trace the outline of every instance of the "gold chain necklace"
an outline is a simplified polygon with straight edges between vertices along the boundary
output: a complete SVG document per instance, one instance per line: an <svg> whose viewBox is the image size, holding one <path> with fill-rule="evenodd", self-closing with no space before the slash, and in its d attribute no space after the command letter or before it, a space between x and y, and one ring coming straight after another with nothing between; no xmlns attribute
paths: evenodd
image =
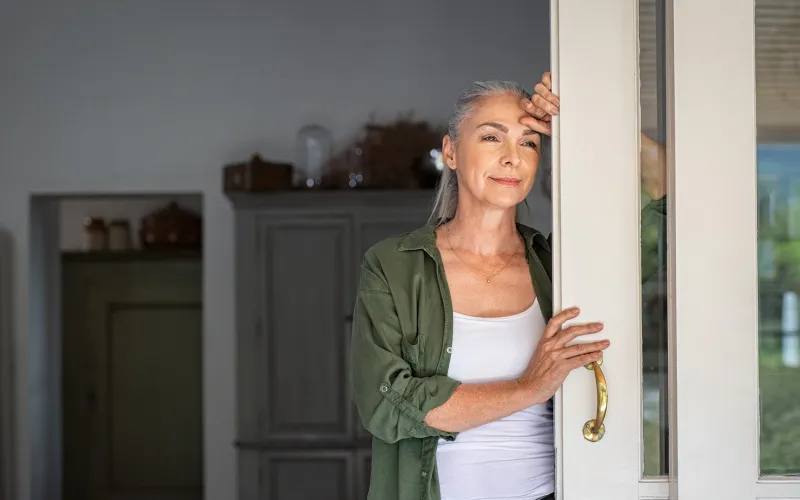
<svg viewBox="0 0 800 500"><path fill-rule="evenodd" d="M505 263L496 271L488 276L485 276L483 272L479 270L462 259L455 250L452 244L451 235L450 225L449 223L444 226L447 232L448 242L450 249L457 258L464 264L472 270L482 278L486 280L487 283L490 283L492 278L496 276L501 272L509 265L513 258L507 259Z"/></svg>

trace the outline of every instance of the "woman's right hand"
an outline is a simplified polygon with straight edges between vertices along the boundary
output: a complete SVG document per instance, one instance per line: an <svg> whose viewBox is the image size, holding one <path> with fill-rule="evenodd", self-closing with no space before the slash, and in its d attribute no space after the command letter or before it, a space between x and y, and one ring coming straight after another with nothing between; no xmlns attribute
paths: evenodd
<svg viewBox="0 0 800 500"><path fill-rule="evenodd" d="M569 308L552 317L548 323L526 370L518 380L524 391L531 396L535 404L543 403L552 397L572 370L599 360L602 356L602 351L611 344L608 340L578 344L567 346L567 344L579 336L601 332L603 328L602 323L593 323L563 327L564 323L577 317L579 313L578 308Z"/></svg>
<svg viewBox="0 0 800 500"><path fill-rule="evenodd" d="M552 93L552 81L550 72L545 72L542 76L541 81L535 85L533 94L531 99L521 99L521 107L526 114L519 122L535 131L549 136L552 132L552 117L559 113L560 101L559 97Z"/></svg>

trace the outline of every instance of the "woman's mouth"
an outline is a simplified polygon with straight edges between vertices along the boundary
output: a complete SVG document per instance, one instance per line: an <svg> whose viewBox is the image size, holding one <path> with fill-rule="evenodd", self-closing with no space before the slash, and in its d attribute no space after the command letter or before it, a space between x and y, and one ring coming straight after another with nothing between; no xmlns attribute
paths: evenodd
<svg viewBox="0 0 800 500"><path fill-rule="evenodd" d="M490 177L490 179L499 184L510 187L515 187L520 184L521 180L511 177Z"/></svg>

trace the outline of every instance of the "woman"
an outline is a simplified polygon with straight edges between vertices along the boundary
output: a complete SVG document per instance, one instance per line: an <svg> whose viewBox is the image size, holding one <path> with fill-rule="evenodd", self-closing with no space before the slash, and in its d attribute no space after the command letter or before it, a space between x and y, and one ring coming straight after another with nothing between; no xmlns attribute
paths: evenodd
<svg viewBox="0 0 800 500"><path fill-rule="evenodd" d="M549 117L557 112L558 98L549 92L549 77L546 73L534 99L513 82L476 82L456 103L443 144L444 169L430 223L416 231L382 241L368 250L362 261L351 348L353 396L364 427L374 436L369 499L379 500L552 499L555 466L551 399L570 371L601 358L608 340L566 346L577 337L602 331L601 323L563 325L579 315L574 307L552 315L549 243L543 234L515 222L516 208L531 191L541 155L541 133L549 134Z"/></svg>

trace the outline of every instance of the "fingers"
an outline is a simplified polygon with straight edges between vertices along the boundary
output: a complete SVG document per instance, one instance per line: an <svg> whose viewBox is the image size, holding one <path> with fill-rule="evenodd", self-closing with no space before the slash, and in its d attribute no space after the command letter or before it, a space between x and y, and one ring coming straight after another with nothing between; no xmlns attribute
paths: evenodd
<svg viewBox="0 0 800 500"><path fill-rule="evenodd" d="M602 352L598 351L595 351L570 358L567 362L567 365L571 371L572 370L587 365L592 362L599 361L602 357Z"/></svg>
<svg viewBox="0 0 800 500"><path fill-rule="evenodd" d="M582 355L596 353L606 349L610 346L610 342L606 340L601 341L586 343L572 345L563 349L562 354L566 359L582 356Z"/></svg>
<svg viewBox="0 0 800 500"><path fill-rule="evenodd" d="M549 82L546 85L544 81L535 85L534 89L534 93L540 96L549 102L556 106L560 106L560 100L558 96L551 92Z"/></svg>
<svg viewBox="0 0 800 500"><path fill-rule="evenodd" d="M541 79L541 82L545 85L548 90L552 89L551 77L551 73L549 72L544 72Z"/></svg>
<svg viewBox="0 0 800 500"><path fill-rule="evenodd" d="M564 323L578 316L579 312L579 308L575 307L571 307L563 310L552 317L546 326L543 337L551 337L560 332Z"/></svg>
<svg viewBox="0 0 800 500"><path fill-rule="evenodd" d="M597 333L603 330L604 326L602 323L588 323L590 324L577 325L571 326L562 330L559 336L558 344L565 345L579 336Z"/></svg>
<svg viewBox="0 0 800 500"><path fill-rule="evenodd" d="M520 103L521 107L530 117L526 116L520 119L520 123L539 133L547 135L552 135L552 127L550 123L553 117L559 114L560 99L550 91L551 85L551 80L550 73L546 72L542 77L542 81L534 87L534 94L531 99L522 99Z"/></svg>
<svg viewBox="0 0 800 500"><path fill-rule="evenodd" d="M544 96L538 93L533 96L531 100L534 106L534 107L538 109L543 117L545 113L552 116L556 116L559 112L558 103L548 99ZM533 115L537 117L541 116L537 114ZM551 94L551 96L556 97Z"/></svg>
<svg viewBox="0 0 800 500"><path fill-rule="evenodd" d="M535 118L542 120L550 121L552 117L558 114L559 112L558 106L548 101L538 94L533 96L530 100L523 98L520 103L520 105L524 111Z"/></svg>
<svg viewBox="0 0 800 500"><path fill-rule="evenodd" d="M534 118L530 116L525 116L519 119L520 123L541 134L550 135L552 129L551 125L549 121L545 121ZM547 118L549 119L549 115Z"/></svg>
<svg viewBox="0 0 800 500"><path fill-rule="evenodd" d="M523 98L520 102L520 105L524 111L534 118L542 120L551 120L551 115L547 112L551 105L547 105L547 109L534 104L532 100L527 99ZM535 99L538 96L534 96Z"/></svg>

